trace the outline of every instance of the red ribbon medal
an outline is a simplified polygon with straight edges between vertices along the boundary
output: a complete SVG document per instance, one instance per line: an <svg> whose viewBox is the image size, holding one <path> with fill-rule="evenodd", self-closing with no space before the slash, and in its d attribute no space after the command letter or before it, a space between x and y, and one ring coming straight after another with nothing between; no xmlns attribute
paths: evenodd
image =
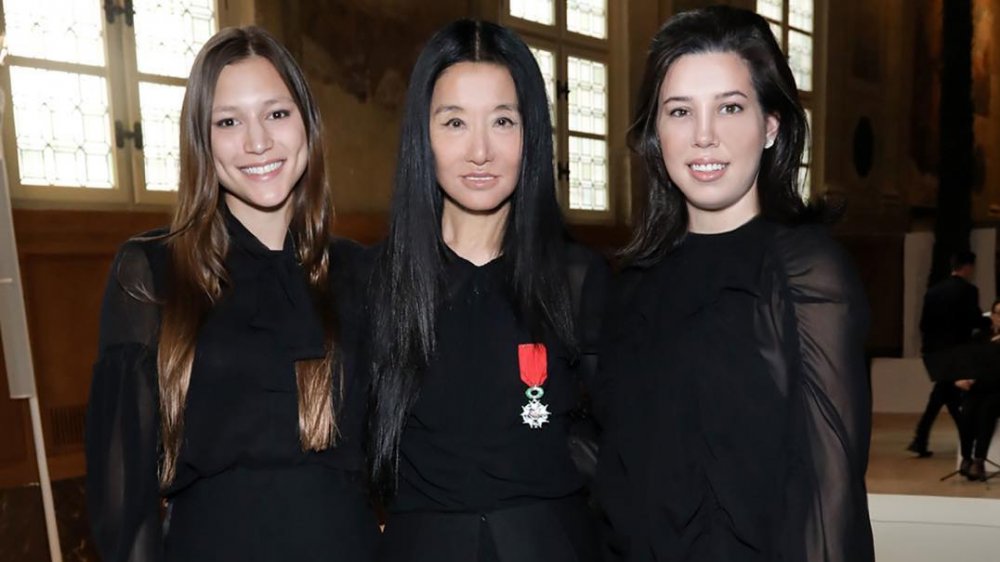
<svg viewBox="0 0 1000 562"><path fill-rule="evenodd" d="M547 352L544 344L534 343L529 344L519 344L518 351L520 378L528 387L525 393L528 399L528 403L522 407L521 415L523 423L534 429L538 429L548 422L550 414L545 404L541 403L539 399L545 394L541 386L547 380Z"/></svg>

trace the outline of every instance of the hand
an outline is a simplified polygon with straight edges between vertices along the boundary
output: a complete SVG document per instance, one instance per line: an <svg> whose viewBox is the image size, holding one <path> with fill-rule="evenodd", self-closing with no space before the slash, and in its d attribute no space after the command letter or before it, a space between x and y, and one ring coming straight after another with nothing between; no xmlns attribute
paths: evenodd
<svg viewBox="0 0 1000 562"><path fill-rule="evenodd" d="M975 380L969 379L959 380L954 382L955 386L960 389L965 391L969 391L975 382Z"/></svg>

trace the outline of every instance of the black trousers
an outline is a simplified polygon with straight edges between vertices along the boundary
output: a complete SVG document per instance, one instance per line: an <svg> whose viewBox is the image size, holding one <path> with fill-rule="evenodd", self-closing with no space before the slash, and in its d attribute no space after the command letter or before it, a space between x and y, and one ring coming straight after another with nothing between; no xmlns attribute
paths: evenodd
<svg viewBox="0 0 1000 562"><path fill-rule="evenodd" d="M963 419L960 412L961 400L961 391L951 382L946 381L935 383L928 400L927 405L915 431L914 442L917 446L926 448L932 426L942 406L946 406L961 433L963 426Z"/></svg>
<svg viewBox="0 0 1000 562"><path fill-rule="evenodd" d="M966 395L962 405L962 417L964 426L960 432L962 457L966 459L972 457L979 459L986 458L995 429L997 420L1000 416L1000 393L981 393L973 390Z"/></svg>

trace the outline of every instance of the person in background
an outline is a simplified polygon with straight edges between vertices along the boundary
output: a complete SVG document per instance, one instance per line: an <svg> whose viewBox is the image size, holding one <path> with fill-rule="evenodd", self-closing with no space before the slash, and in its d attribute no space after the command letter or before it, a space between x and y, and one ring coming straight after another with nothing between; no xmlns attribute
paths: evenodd
<svg viewBox="0 0 1000 562"><path fill-rule="evenodd" d="M970 480L984 480L986 476L986 459L1000 413L1000 376L992 378L979 380L967 379L956 381L955 386L964 392L961 405L961 418L963 425L960 432L962 461L959 472ZM1000 345L1000 299L992 304L990 316L990 329L982 339L988 341L990 345Z"/></svg>
<svg viewBox="0 0 1000 562"><path fill-rule="evenodd" d="M979 306L979 295L977 287L970 281L974 275L976 256L971 250L955 253L951 259L951 275L929 288L924 297L920 323L923 355L945 351L972 342L978 330L985 330L988 325ZM928 448L930 433L934 422L942 406L945 406L959 428L963 425L960 409L962 398L961 389L951 381L941 381L934 384L924 412L917 425L914 436L907 449L922 458L928 457L934 454Z"/></svg>

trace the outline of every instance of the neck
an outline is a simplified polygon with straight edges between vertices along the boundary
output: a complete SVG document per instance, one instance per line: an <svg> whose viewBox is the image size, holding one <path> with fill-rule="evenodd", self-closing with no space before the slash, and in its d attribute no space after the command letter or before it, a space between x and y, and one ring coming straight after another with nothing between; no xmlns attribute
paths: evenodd
<svg viewBox="0 0 1000 562"><path fill-rule="evenodd" d="M509 213L509 201L493 211L486 213L471 212L461 208L446 197L443 207L441 228L444 242L459 256L478 266L489 262L500 254L503 237Z"/></svg>
<svg viewBox="0 0 1000 562"><path fill-rule="evenodd" d="M285 239L291 219L291 206L287 204L277 210L261 210L247 204L235 197L227 193L225 197L225 203L234 217L262 243L271 250L281 250L284 246Z"/></svg>
<svg viewBox="0 0 1000 562"><path fill-rule="evenodd" d="M688 201L687 206L689 220L688 231L697 234L715 234L729 232L747 223L761 213L757 195L756 186L753 186L738 202L721 209L707 209L697 208Z"/></svg>

